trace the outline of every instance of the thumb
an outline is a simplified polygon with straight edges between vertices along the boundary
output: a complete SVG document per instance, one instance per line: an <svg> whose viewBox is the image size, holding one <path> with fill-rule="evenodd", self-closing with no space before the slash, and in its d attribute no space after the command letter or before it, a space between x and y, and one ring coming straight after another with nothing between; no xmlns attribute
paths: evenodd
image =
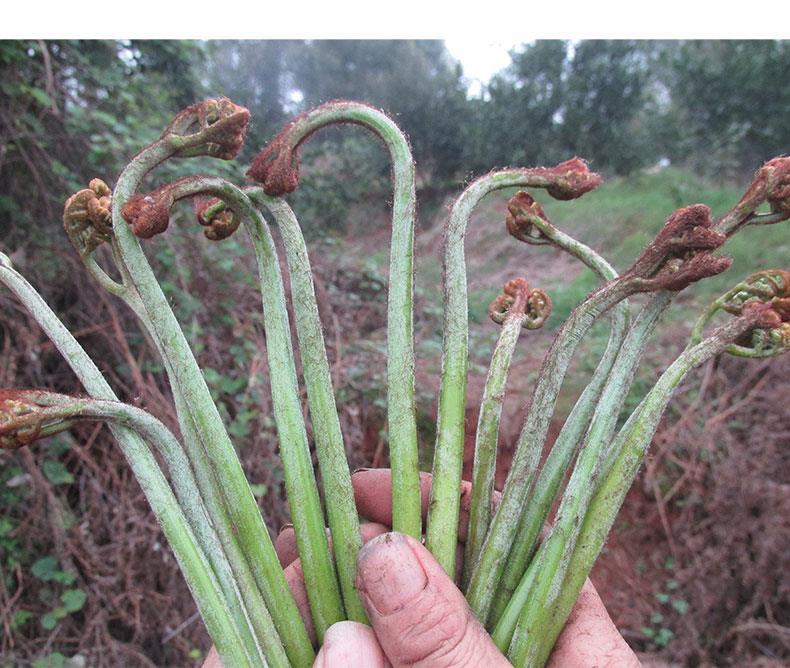
<svg viewBox="0 0 790 668"><path fill-rule="evenodd" d="M357 585L375 633L385 653L395 668L408 665L435 668L454 666L489 666L493 668L510 665L474 616L461 593L428 551L411 537L396 533L388 533L372 539L360 550Z"/></svg>

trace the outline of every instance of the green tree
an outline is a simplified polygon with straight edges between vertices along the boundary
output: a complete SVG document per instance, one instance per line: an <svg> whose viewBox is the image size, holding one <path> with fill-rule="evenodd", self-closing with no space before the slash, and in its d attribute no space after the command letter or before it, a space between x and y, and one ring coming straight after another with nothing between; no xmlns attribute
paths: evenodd
<svg viewBox="0 0 790 668"><path fill-rule="evenodd" d="M563 146L568 154L574 153L593 160L595 168L626 174L636 169L653 163L660 157L657 148L649 135L650 92L652 49L651 43L613 40L590 40L577 43L564 85L565 90L563 102L561 133Z"/></svg>
<svg viewBox="0 0 790 668"><path fill-rule="evenodd" d="M298 89L303 96L302 109L333 99L342 98L360 100L380 107L395 117L410 139L417 164L424 170L430 167L433 172L441 176L453 174L462 168L463 148L462 126L466 118L466 92L462 83L460 66L449 55L441 41L369 40L316 41L291 45L286 60L293 90Z"/></svg>
<svg viewBox="0 0 790 668"><path fill-rule="evenodd" d="M45 245L49 235L30 235L27 230L52 228L60 223L64 198L68 193L84 187L91 177L100 176L113 179L115 166L125 161L143 144L153 139L150 128L159 126L175 111L198 95L199 85L191 67L200 52L200 46L191 42L95 40L59 41L23 40L0 42L0 237L11 249L33 238Z"/></svg>
<svg viewBox="0 0 790 668"><path fill-rule="evenodd" d="M674 130L676 140L668 148L673 161L688 164L716 176L734 176L733 172L751 172L765 160L790 150L790 43L786 41L690 41L678 44L664 54L668 75L667 82L672 102L668 122Z"/></svg>
<svg viewBox="0 0 790 668"><path fill-rule="evenodd" d="M467 125L467 163L477 171L484 171L496 166L513 166L551 163L563 158L558 141L558 115L562 107L564 88L563 78L567 63L567 42L550 40L536 42L511 52L512 63L488 84L485 98L474 102L474 122Z"/></svg>

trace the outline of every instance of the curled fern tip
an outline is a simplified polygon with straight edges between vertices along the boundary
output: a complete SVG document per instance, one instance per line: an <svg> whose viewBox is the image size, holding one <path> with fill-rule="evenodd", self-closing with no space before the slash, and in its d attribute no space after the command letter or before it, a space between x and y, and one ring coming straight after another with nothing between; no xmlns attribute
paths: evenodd
<svg viewBox="0 0 790 668"><path fill-rule="evenodd" d="M226 98L204 100L179 112L163 133L163 138L171 137L179 142L179 148L175 155L182 157L204 155L227 160L235 158L243 146L250 117L250 111Z"/></svg>
<svg viewBox="0 0 790 668"><path fill-rule="evenodd" d="M66 232L73 244L81 254L88 255L100 245L110 240L112 229L111 202L111 190L102 179L95 178L90 181L88 188L79 191L68 198L64 207L63 221Z"/></svg>

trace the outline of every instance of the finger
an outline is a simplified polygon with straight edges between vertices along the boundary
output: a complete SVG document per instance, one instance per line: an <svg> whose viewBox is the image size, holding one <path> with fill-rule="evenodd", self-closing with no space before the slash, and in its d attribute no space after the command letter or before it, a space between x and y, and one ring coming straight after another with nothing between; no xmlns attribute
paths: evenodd
<svg viewBox="0 0 790 668"><path fill-rule="evenodd" d="M215 646L212 646L201 668L223 668L221 660Z"/></svg>
<svg viewBox="0 0 790 668"><path fill-rule="evenodd" d="M274 542L275 550L281 565L284 569L293 561L298 558L298 553L295 538L295 532L292 524L286 524L281 528L279 533Z"/></svg>
<svg viewBox="0 0 790 668"><path fill-rule="evenodd" d="M299 560L297 559L287 566L284 570L284 574L299 611L304 621L307 632L312 643L315 645L317 637L313 623L305 584L303 571Z"/></svg>
<svg viewBox="0 0 790 668"><path fill-rule="evenodd" d="M591 582L587 579L574 606L567 622L556 643L546 668L582 668L595 665L608 665L626 668L638 668L641 664L612 621L601 599Z"/></svg>
<svg viewBox="0 0 790 668"><path fill-rule="evenodd" d="M307 592L300 560L296 558L284 570L285 577L306 627L309 636L312 642L316 643L316 636L311 614ZM361 536L364 543L377 536L385 533L388 529L382 525L371 523L360 525ZM295 546L295 537L292 542Z"/></svg>
<svg viewBox="0 0 790 668"><path fill-rule="evenodd" d="M365 518L388 526L392 526L392 486L390 469L361 469L352 474L352 485L354 489L356 505L359 512ZM431 474L420 472L420 485L422 516L424 521L426 516L431 485Z"/></svg>
<svg viewBox="0 0 790 668"><path fill-rule="evenodd" d="M313 668L348 668L354 666L366 668L385 668L389 665L372 629L367 625L350 621L343 621L330 626L325 635L324 642L313 664Z"/></svg>
<svg viewBox="0 0 790 668"><path fill-rule="evenodd" d="M396 533L387 533L368 542L360 552L357 586L379 642L393 666L418 666L437 668L461 665L487 666L493 668L509 665L469 608L462 594L427 550L411 537Z"/></svg>
<svg viewBox="0 0 790 668"><path fill-rule="evenodd" d="M392 522L392 492L391 473L389 469L360 469L352 475L352 484L354 489L356 502L359 513L364 517L372 521L391 526ZM466 538L471 498L472 484L462 480L460 490L459 531L459 541L464 542ZM422 515L424 521L427 514L432 478L431 474L420 472L420 479ZM499 491L494 491L493 498L494 508L498 505L501 495Z"/></svg>
<svg viewBox="0 0 790 668"><path fill-rule="evenodd" d="M292 525L285 525L275 540L275 548L283 569L298 558L298 551L295 533ZM383 525L374 523L364 523L359 526L363 544L374 537L389 530L389 528ZM327 528L330 549L332 549L332 541L331 534Z"/></svg>

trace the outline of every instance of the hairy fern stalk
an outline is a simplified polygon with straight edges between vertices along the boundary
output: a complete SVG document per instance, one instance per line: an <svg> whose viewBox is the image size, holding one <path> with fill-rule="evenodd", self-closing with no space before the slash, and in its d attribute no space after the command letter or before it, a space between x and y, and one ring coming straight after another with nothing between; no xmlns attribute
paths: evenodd
<svg viewBox="0 0 790 668"><path fill-rule="evenodd" d="M354 101L331 101L292 120L256 157L246 175L258 184L239 186L217 177L195 175L141 193L142 180L169 159L201 156L232 160L242 147L251 113L224 98L206 100L179 112L157 141L143 148L120 173L113 190L98 178L66 201L63 219L66 233L96 284L128 304L157 348L171 385L180 429L179 438L142 409L120 402L96 366L46 303L4 255L0 255L0 279L42 327L77 375L85 395L63 395L40 390L0 389L0 447L17 449L87 419L107 422L140 483L180 565L207 628L226 666L310 666L317 652L287 584L241 465L190 347L140 246L167 229L175 202L196 199L196 217L209 241L220 242L243 228L250 237L258 265L273 405L288 498L318 644L331 624L344 619L368 621L354 584L361 535L316 299L309 256L297 217L284 199L299 186L299 148L311 135L327 126L350 123L365 127L386 145L392 160L392 238L388 295L388 427L393 486L393 529L422 538L448 574L461 573L458 583L474 612L515 666L543 665L607 536L674 389L690 370L721 353L768 358L790 350L790 271L766 269L739 282L700 316L688 344L620 428L621 410L645 348L675 296L691 284L727 270L731 260L717 253L729 237L754 224L775 224L790 218L790 158L776 158L762 165L740 202L716 221L702 203L677 210L631 267L620 274L597 252L555 227L529 190L539 189L555 200L572 200L593 191L603 179L577 157L551 167L505 169L477 178L458 196L447 222L444 251L444 321L441 383L429 513L424 527L420 507L413 345L413 248L416 199L414 166L406 136L384 112ZM464 236L475 205L493 191L522 188L508 203L506 230L519 242L562 250L593 269L603 284L572 311L546 354L525 413L513 461L498 508L492 506L499 423L508 370L522 331L541 327L551 312L551 296L519 277L509 281L489 312L502 329L491 359L477 426L470 517L462 571L456 569L468 354L468 312ZM611 322L609 344L549 453L542 452L555 405L574 352L595 321L605 315ZM324 489L318 487L296 371L294 344L302 362L312 434ZM269 222L275 223L283 240L296 335L292 341L284 284ZM114 270L103 269L94 252L103 244L110 247ZM633 319L627 298L640 292L651 295ZM555 499L560 505L552 525L543 529ZM331 551L324 525L329 525L335 547Z"/></svg>

